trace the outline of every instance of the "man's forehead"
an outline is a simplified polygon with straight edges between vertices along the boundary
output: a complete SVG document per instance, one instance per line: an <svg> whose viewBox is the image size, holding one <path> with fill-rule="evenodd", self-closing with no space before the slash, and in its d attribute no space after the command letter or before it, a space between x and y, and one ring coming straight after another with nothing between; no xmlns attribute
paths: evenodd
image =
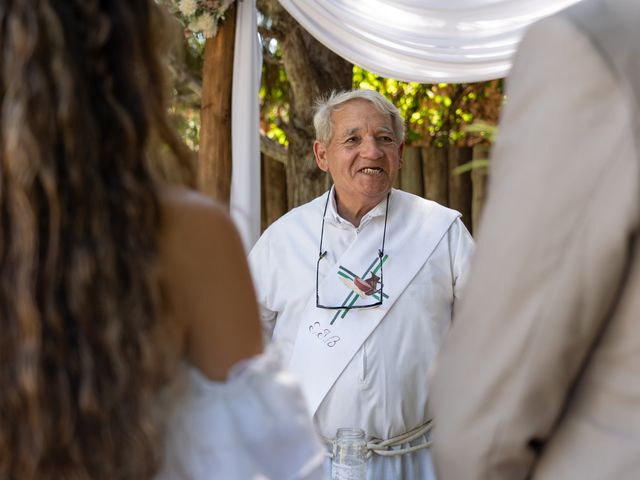
<svg viewBox="0 0 640 480"><path fill-rule="evenodd" d="M380 111L371 103L360 99L356 99L345 103L338 107L331 115L331 121L333 125L341 130L345 130L353 128L365 128L368 126L383 127L391 129L392 120L390 114Z"/></svg>
<svg viewBox="0 0 640 480"><path fill-rule="evenodd" d="M345 135L349 135L359 133L364 130L366 130L370 127L377 133L394 133L391 127L387 125L367 125L370 122L364 121L361 125L354 126L346 125L341 128L339 133Z"/></svg>

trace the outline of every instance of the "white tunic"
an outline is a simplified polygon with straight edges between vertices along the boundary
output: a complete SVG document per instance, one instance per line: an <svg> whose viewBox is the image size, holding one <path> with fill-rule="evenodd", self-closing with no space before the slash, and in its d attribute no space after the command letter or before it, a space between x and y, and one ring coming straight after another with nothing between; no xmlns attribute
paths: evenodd
<svg viewBox="0 0 640 480"><path fill-rule="evenodd" d="M368 438L386 439L406 432L424 423L429 417L427 411L427 372L436 354L441 340L451 322L454 303L464 282L473 248L471 236L458 218L378 326L360 348L323 400L314 416L315 425L324 437L333 438L339 427L358 427L365 430ZM315 278L325 194L285 215L266 230L250 254L249 259L256 287L265 334L281 346L286 360L291 356L303 310L311 296L315 294ZM321 261L320 282L330 265L334 264L359 234L366 234L369 222L384 222L385 201L378 205L363 217L358 228L338 215L332 194L325 218L323 249L327 251L328 262ZM429 451L422 451L400 457L385 458L374 456L368 466L368 479L390 478L432 478ZM406 215L405 222L420 222L421 218L411 218L409 207L403 208L417 198L405 192L392 190L389 215ZM394 235L390 229L386 236Z"/></svg>
<svg viewBox="0 0 640 480"><path fill-rule="evenodd" d="M169 407L163 411L168 412L164 465L154 480L249 480L322 480L324 476L321 468L326 453L309 420L300 390L291 374L282 369L281 360L273 350L233 366L226 382L212 382L195 368L186 365L182 379L166 391L162 402Z"/></svg>

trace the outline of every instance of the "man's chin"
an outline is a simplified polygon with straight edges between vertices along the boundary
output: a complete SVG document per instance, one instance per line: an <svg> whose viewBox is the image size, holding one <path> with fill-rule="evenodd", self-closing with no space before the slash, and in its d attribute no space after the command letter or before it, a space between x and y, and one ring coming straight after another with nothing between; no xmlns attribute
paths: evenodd
<svg viewBox="0 0 640 480"><path fill-rule="evenodd" d="M391 190L391 186L383 188L374 190L366 190L361 193L362 197L368 199L368 203L372 203L376 204L380 202L385 199L387 195Z"/></svg>
<svg viewBox="0 0 640 480"><path fill-rule="evenodd" d="M383 200L391 190L392 186L388 181L380 182L381 183L372 184L372 182L360 182L351 186L342 186L341 188L337 188L339 197L349 197L353 199L359 198L368 204L376 204Z"/></svg>

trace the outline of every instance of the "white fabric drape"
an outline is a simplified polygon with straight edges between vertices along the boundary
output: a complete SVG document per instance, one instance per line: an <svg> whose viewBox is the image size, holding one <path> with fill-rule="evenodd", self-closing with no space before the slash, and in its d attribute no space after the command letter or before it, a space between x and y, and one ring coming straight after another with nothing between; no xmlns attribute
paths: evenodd
<svg viewBox="0 0 640 480"><path fill-rule="evenodd" d="M280 2L300 24L323 44L349 61L385 77L424 83L482 81L506 76L519 41L526 27L534 22L581 0L280 0ZM232 143L233 165L231 200L231 212L248 250L255 242L260 234L260 171L258 98L261 56L257 36L255 0L238 0L232 106Z"/></svg>
<svg viewBox="0 0 640 480"><path fill-rule="evenodd" d="M508 72L514 52L525 28L533 22L575 3L580 0L280 0L280 2L303 27L323 44L351 62L385 77L424 83L480 81L504 77Z"/></svg>
<svg viewBox="0 0 640 480"><path fill-rule="evenodd" d="M230 213L235 222L247 251L252 247L260 234L260 159L259 136L259 98L261 59L261 51L257 30L257 14L255 0L240 0L237 4L236 28L232 96L232 167Z"/></svg>

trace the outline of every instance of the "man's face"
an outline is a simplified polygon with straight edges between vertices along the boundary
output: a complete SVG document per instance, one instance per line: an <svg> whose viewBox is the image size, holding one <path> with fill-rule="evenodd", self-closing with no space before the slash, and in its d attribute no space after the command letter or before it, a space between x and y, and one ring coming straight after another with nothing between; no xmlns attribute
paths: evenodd
<svg viewBox="0 0 640 480"><path fill-rule="evenodd" d="M368 205L373 206L381 201L391 189L401 164L401 158L403 143L397 139L393 131L390 116L378 112L372 104L364 100L356 99L344 104L332 114L332 137L327 146L315 141L314 151L319 168L330 173L335 186L338 199L348 205Z"/></svg>

